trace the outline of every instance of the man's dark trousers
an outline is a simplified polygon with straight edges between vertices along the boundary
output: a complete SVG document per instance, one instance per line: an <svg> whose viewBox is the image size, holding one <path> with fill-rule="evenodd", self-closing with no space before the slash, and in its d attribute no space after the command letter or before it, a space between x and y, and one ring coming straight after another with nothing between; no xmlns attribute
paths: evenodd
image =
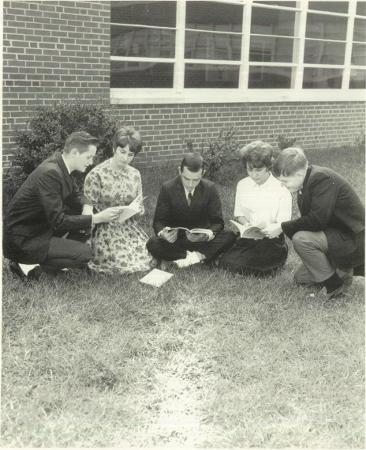
<svg viewBox="0 0 366 450"><path fill-rule="evenodd" d="M215 238L210 241L200 242L192 242L187 239L183 231L179 231L177 242L171 243L157 236L151 237L147 244L147 248L149 251L156 259L161 260L172 261L185 258L187 250L190 251L197 251L203 254L207 263L214 260L217 256L230 248L236 240L236 236L233 232L224 230L216 234Z"/></svg>

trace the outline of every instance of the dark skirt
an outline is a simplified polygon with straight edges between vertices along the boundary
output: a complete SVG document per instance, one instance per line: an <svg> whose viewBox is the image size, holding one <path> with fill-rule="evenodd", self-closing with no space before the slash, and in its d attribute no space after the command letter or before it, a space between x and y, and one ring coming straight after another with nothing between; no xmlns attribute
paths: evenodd
<svg viewBox="0 0 366 450"><path fill-rule="evenodd" d="M288 247L283 234L278 237L273 239L266 238L259 240L239 238L230 249L223 254L219 262L219 267L234 273L259 275L269 275L273 273L285 263L288 253Z"/></svg>

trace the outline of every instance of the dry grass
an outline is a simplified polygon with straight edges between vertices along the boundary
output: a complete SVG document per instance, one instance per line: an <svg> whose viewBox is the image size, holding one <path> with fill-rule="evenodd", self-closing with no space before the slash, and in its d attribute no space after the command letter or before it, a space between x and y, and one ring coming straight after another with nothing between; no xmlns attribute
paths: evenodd
<svg viewBox="0 0 366 450"><path fill-rule="evenodd" d="M175 272L174 278L158 290L139 284L137 275L114 277L96 275L91 278L75 271L57 279L44 278L42 282L25 285L14 279L4 270L3 289L2 445L15 447L120 446L156 446L173 445L215 447L255 447L364 448L364 279L356 279L347 296L331 303L325 303L314 290L294 287L292 273L298 261L292 251L285 269L276 277L262 280L249 277L233 276L222 271L197 267ZM363 197L363 153L330 150L310 156L319 163L333 167L346 175ZM158 187L163 177L168 178L173 171L165 169L143 172L148 213L145 223L149 228ZM220 186L226 218L232 213L235 179L229 186Z"/></svg>

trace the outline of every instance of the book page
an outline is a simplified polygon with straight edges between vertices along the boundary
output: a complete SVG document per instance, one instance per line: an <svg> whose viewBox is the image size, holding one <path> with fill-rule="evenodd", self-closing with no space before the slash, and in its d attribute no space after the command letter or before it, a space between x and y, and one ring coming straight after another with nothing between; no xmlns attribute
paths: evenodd
<svg viewBox="0 0 366 450"><path fill-rule="evenodd" d="M165 227L169 230L181 230L185 231L189 233L196 234L204 234L211 235L211 230L204 228L198 228L190 229L183 227Z"/></svg>
<svg viewBox="0 0 366 450"><path fill-rule="evenodd" d="M166 282L174 275L170 273L159 269L153 269L145 276L139 280L142 283L150 285L154 287L159 287L166 283Z"/></svg>
<svg viewBox="0 0 366 450"><path fill-rule="evenodd" d="M257 226L253 225L243 225L238 222L234 220L230 220L231 223L236 226L240 233L240 237L242 238L255 239L263 239L265 236L261 229Z"/></svg>
<svg viewBox="0 0 366 450"><path fill-rule="evenodd" d="M193 234L202 234L211 235L212 231L208 229L204 228L195 228L188 231Z"/></svg>
<svg viewBox="0 0 366 450"><path fill-rule="evenodd" d="M144 200L140 197L142 196L137 196L129 205L123 206L120 207L121 211L121 213L117 219L119 223L123 223L128 219L140 212L141 206L140 202Z"/></svg>

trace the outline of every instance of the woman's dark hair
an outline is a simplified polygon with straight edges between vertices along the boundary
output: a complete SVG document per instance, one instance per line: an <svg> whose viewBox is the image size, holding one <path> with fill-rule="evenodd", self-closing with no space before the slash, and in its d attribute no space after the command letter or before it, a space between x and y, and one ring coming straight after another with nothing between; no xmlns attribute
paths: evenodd
<svg viewBox="0 0 366 450"><path fill-rule="evenodd" d="M198 153L189 153L184 156L184 157L181 163L180 169L182 172L185 166L186 168L192 172L197 172L202 169L203 169L203 165L204 165L202 156Z"/></svg>
<svg viewBox="0 0 366 450"><path fill-rule="evenodd" d="M265 167L270 170L272 166L273 154L273 147L269 144L259 140L250 143L244 147L239 151L243 165L250 168L261 168Z"/></svg>
<svg viewBox="0 0 366 450"><path fill-rule="evenodd" d="M124 148L128 144L131 152L133 152L135 155L141 151L142 147L142 142L140 133L131 126L124 126L116 130L112 140L113 150L114 153L118 146Z"/></svg>

